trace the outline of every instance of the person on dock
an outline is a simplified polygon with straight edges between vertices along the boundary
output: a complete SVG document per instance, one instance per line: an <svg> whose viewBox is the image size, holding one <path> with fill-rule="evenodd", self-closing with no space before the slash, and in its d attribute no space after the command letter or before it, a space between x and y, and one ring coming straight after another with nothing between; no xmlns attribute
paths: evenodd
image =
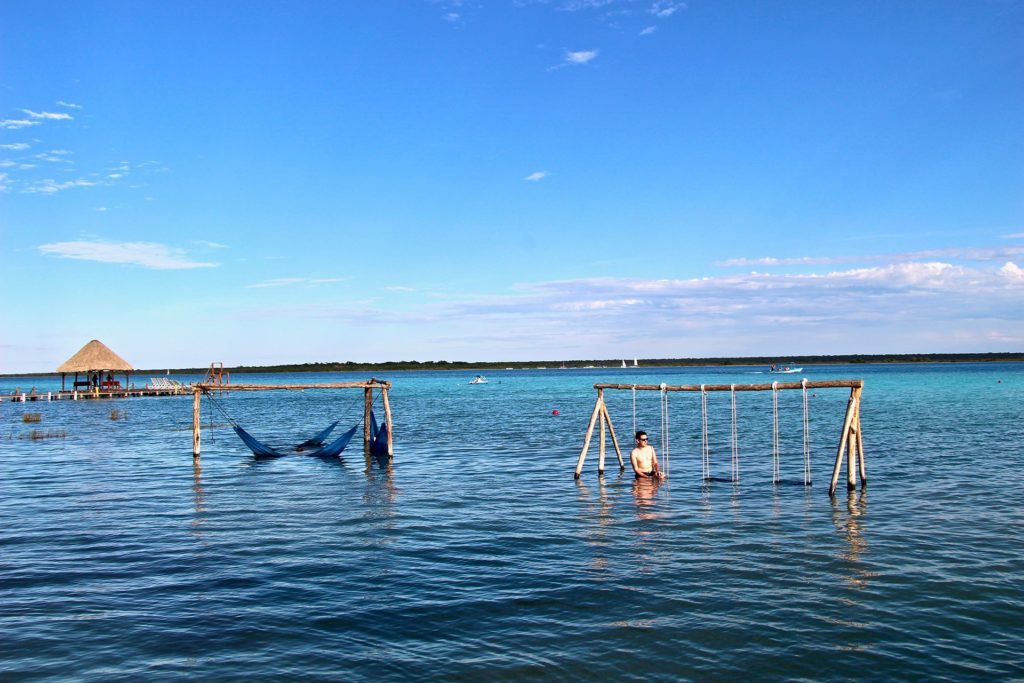
<svg viewBox="0 0 1024 683"><path fill-rule="evenodd" d="M660 469L655 449L649 444L647 433L641 430L635 434L636 446L630 454L630 460L636 479L649 478L658 480L665 479Z"/></svg>

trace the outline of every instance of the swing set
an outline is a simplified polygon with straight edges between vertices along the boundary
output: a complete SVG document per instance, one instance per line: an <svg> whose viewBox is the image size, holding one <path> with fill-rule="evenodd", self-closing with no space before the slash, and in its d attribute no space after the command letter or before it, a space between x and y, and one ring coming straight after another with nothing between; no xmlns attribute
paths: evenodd
<svg viewBox="0 0 1024 683"><path fill-rule="evenodd" d="M220 405L213 401L213 392L285 390L328 389L363 389L363 439L365 452L390 459L393 457L393 440L392 417L388 393L391 387L391 382L372 378L368 381L319 384L282 384L278 385L232 384L227 387L213 383L201 383L192 385L193 397L193 459L198 462L200 455L201 429L200 411L201 397L205 395L220 409L241 439L257 458L272 458L281 457L291 451L327 458L337 457L355 435L358 423L340 437L329 443L323 443L339 421L336 421L310 439L287 450L270 447L256 439L237 423ZM378 427L373 411L375 390L381 399L384 410L384 423Z"/></svg>
<svg viewBox="0 0 1024 683"><path fill-rule="evenodd" d="M597 400L587 428L583 446L575 470L575 479L580 478L595 428L599 424L599 447L598 474L602 475L605 468L606 426L622 472L626 468L620 447L604 397L604 390L631 390L633 398L633 427L636 432L636 397L638 391L660 391L662 470L667 479L670 469L669 414L669 392L701 392L701 448L702 480L711 481L711 466L707 393L729 391L731 395L731 481L738 484L740 476L739 445L736 392L745 391L771 391L773 420L772 447L773 483L780 483L780 456L778 392L785 390L801 390L803 394L803 431L804 485L811 485L809 412L808 389L849 388L850 394L828 493L834 495L845 454L847 454L847 486L850 491L856 489L856 478L859 471L862 489L867 482L860 417L860 403L864 380L844 380L810 381L804 379L799 382L777 382L756 384L684 385L596 384Z"/></svg>

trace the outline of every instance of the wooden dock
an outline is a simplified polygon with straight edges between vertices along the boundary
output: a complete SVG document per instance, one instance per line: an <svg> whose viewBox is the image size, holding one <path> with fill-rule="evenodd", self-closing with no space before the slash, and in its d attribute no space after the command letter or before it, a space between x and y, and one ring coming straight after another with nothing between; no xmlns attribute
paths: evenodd
<svg viewBox="0 0 1024 683"><path fill-rule="evenodd" d="M0 402L43 402L61 400L125 399L139 397L168 396L182 396L191 395L192 389L188 386L183 385L172 388L112 388L106 389L100 388L71 391L53 391L41 392L35 391L6 394L0 394Z"/></svg>

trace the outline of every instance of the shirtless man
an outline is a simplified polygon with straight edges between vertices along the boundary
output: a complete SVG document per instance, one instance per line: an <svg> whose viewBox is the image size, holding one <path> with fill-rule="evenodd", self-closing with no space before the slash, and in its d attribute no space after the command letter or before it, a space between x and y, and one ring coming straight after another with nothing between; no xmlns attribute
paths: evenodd
<svg viewBox="0 0 1024 683"><path fill-rule="evenodd" d="M650 478L660 480L665 478L661 473L655 449L649 445L647 433L641 430L635 433L636 446L632 451L630 457L631 464L635 474L635 479Z"/></svg>

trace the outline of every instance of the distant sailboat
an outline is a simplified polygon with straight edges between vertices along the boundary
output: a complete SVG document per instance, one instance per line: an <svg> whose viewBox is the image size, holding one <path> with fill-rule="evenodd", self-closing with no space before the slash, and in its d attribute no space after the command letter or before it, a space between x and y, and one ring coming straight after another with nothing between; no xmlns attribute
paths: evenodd
<svg viewBox="0 0 1024 683"><path fill-rule="evenodd" d="M634 357L633 367L638 367L638 362L637 357Z"/></svg>
<svg viewBox="0 0 1024 683"><path fill-rule="evenodd" d="M624 361L623 359L621 367L624 369L628 367L627 366L625 359Z"/></svg>

